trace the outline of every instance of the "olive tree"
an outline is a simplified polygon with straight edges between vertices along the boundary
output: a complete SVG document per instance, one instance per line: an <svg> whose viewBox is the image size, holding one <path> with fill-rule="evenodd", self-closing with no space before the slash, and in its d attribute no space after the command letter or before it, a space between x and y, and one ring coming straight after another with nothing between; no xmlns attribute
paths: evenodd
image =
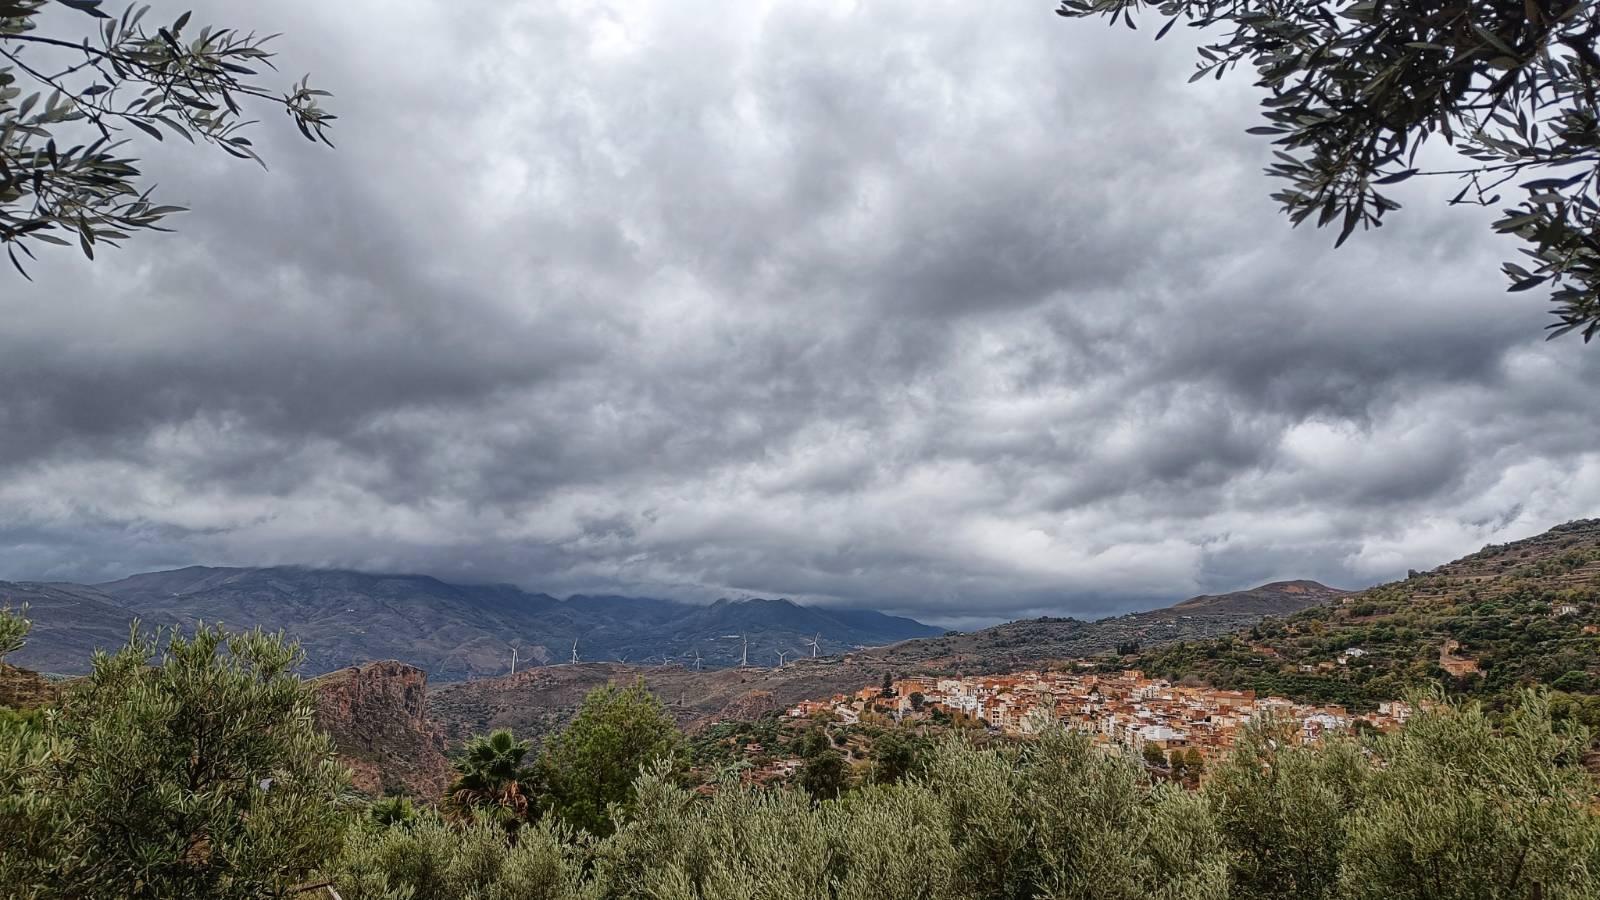
<svg viewBox="0 0 1600 900"><path fill-rule="evenodd" d="M1181 21L1216 37L1202 44L1195 80L1249 65L1265 93L1262 124L1249 131L1274 138L1277 161L1266 171L1287 184L1274 196L1294 223L1337 224L1341 245L1357 227L1374 227L1400 205L1383 191L1389 185L1422 175L1460 178L1463 184L1451 203L1501 207L1494 229L1521 239L1523 260L1504 264L1513 291L1554 287L1552 337L1576 331L1587 341L1600 332L1600 56L1600 5L1586 0L1315 0L1288 3L1247 0L1062 0L1058 13L1069 18L1100 16L1134 27L1134 14L1151 6L1168 19L1157 39ZM1464 165L1427 169L1418 154L1435 136L1458 149Z"/></svg>
<svg viewBox="0 0 1600 900"><path fill-rule="evenodd" d="M27 606L14 610L8 606L0 608L0 662L8 654L20 649L25 644L27 635L31 628L31 622L26 618Z"/></svg>
<svg viewBox="0 0 1600 900"><path fill-rule="evenodd" d="M51 866L58 848L60 823L53 797L36 790L44 775L61 752L61 743L45 734L39 726L41 720L38 710L19 713L0 704L0 882L21 900L46 896L46 887L38 877ZM15 610L0 607L0 658L24 645L31 623L25 618L26 607Z"/></svg>
<svg viewBox="0 0 1600 900"><path fill-rule="evenodd" d="M408 897L435 900L577 900L581 881L582 848L574 842L572 833L549 820L520 830L515 844L508 841L503 827L486 820L452 824L429 812L404 825L375 826L371 823L351 827L338 859L328 867L327 876L344 900L403 900Z"/></svg>
<svg viewBox="0 0 1600 900"><path fill-rule="evenodd" d="M98 244L114 245L137 230L163 230L162 221L182 208L155 202L129 146L131 137L160 141L169 137L214 147L234 157L262 162L246 132L251 123L247 107L280 108L307 139L329 143L326 132L334 117L318 104L326 92L311 88L305 79L273 91L259 77L272 66L271 38L224 27L198 26L187 12L159 25L152 23L149 6L128 5L118 16L106 11L102 0L0 0L0 239L17 271L28 277L21 256L32 259L39 244L69 245L74 242L91 259Z"/></svg>
<svg viewBox="0 0 1600 900"><path fill-rule="evenodd" d="M1375 763L1362 802L1350 813L1341 876L1342 893L1351 900L1492 900L1496 898L1542 897L1546 900L1575 900L1600 896L1600 818L1594 812L1596 783L1579 765L1588 739L1581 729L1557 729L1550 720L1547 697L1529 692L1511 721L1497 730L1480 706L1439 706L1374 744Z"/></svg>
<svg viewBox="0 0 1600 900"><path fill-rule="evenodd" d="M343 806L349 774L337 763L330 739L315 728L313 697L294 671L302 657L281 635L233 634L203 624L189 638L172 632L164 647L135 630L129 644L117 654L96 654L91 675L68 691L22 759L28 765L21 779L0 778L6 804L0 806L0 831L24 838L23 852L9 860L8 887L23 896L156 898L182 896L249 898L285 896L337 851L347 818Z"/></svg>
<svg viewBox="0 0 1600 900"><path fill-rule="evenodd" d="M1329 900L1336 897L1349 815L1360 799L1369 764L1354 741L1334 737L1315 747L1300 745L1291 723L1269 720L1248 726L1221 765L1216 768L1203 790L1228 848L1232 897L1246 900Z"/></svg>

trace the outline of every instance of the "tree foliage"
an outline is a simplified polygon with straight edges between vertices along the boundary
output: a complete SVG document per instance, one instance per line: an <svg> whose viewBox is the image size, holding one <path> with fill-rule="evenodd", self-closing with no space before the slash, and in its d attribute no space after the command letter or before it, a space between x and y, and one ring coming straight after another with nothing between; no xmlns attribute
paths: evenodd
<svg viewBox="0 0 1600 900"><path fill-rule="evenodd" d="M1551 285L1555 309L1552 337L1577 330L1587 342L1600 331L1600 90L1600 6L1586 0L1320 0L1290 4L1248 0L1167 0L1148 4L1170 19L1156 36L1164 36L1178 21L1222 33L1202 46L1195 79L1221 75L1242 64L1255 68L1258 86L1265 89L1264 123L1250 132L1274 137L1277 159L1267 173L1287 183L1275 196L1295 225L1313 219L1318 227L1337 223L1341 245L1356 228L1377 227L1399 204L1382 192L1388 186L1422 174L1460 177L1464 184L1451 203L1501 207L1494 229L1522 239L1526 260L1504 264L1513 292ZM1104 16L1131 26L1147 0L1062 0L1058 13L1068 17ZM1436 136L1457 149L1468 164L1461 169L1428 169L1419 153Z"/></svg>
<svg viewBox="0 0 1600 900"><path fill-rule="evenodd" d="M336 762L330 740L315 728L312 696L293 673L299 652L279 635L233 634L202 624L191 637L171 633L164 646L137 631L118 654L97 654L91 674L67 693L59 708L45 717L42 728L0 731L0 880L25 897L277 897L315 871L337 845L347 819L340 805L349 777Z"/></svg>
<svg viewBox="0 0 1600 900"><path fill-rule="evenodd" d="M832 746L824 729L816 726L801 739L799 750L803 762L799 774L799 786L817 800L837 798L849 785L849 770L843 754Z"/></svg>
<svg viewBox="0 0 1600 900"><path fill-rule="evenodd" d="M909 734L897 729L889 729L879 735L872 745L872 780L877 783L895 783L917 772L923 767L924 742Z"/></svg>
<svg viewBox="0 0 1600 900"><path fill-rule="evenodd" d="M311 88L305 79L278 92L268 88L259 77L272 67L271 37L191 23L188 12L159 27L149 22L150 6L129 5L119 16L104 11L102 0L0 0L0 237L15 268L27 277L20 254L31 259L38 244L76 245L91 259L98 244L113 245L138 230L163 230L162 221L182 208L154 202L128 146L130 136L162 140L168 137L209 144L234 157L262 162L248 136L247 106L260 103L281 109L307 139L328 143L326 132L334 117L318 105L327 92Z"/></svg>
<svg viewBox="0 0 1600 900"><path fill-rule="evenodd" d="M27 606L13 610L10 606L0 607L0 662L8 654L21 649L25 644L27 635L31 628L31 622L26 618Z"/></svg>
<svg viewBox="0 0 1600 900"><path fill-rule="evenodd" d="M652 766L634 783L634 802L618 810L613 834L595 839L546 822L525 843L477 823L456 832L424 818L389 835L361 825L333 875L346 898L432 897L447 900L485 897L866 900L1020 900L1049 897L1058 900L1253 900L1358 900L1371 897L1577 900L1600 892L1600 821L1595 782L1576 762L1585 735L1555 726L1545 696L1529 693L1506 728L1495 728L1479 706L1434 702L1408 729L1386 736L1301 745L1291 729L1270 721L1254 724L1199 792L1149 779L1138 755L1108 753L1084 735L1052 729L1031 741L980 748L956 736L931 748L925 770L892 784L868 783L820 802L798 787L754 788L729 777L707 795L682 785L669 765ZM512 876L529 888L514 894L503 885ZM813 749L834 753L824 734Z"/></svg>
<svg viewBox="0 0 1600 900"><path fill-rule="evenodd" d="M1559 730L1552 725L1544 696L1527 693L1517 716L1497 733L1482 709L1474 704L1444 715L1428 715L1373 745L1377 764L1348 823L1348 844L1340 876L1344 895L1352 900L1468 900L1538 896L1554 900L1593 898L1600 889L1600 829L1596 828L1594 781L1576 763L1588 738L1581 730Z"/></svg>
<svg viewBox="0 0 1600 900"><path fill-rule="evenodd" d="M625 688L608 685L589 692L572 724L551 738L538 764L544 791L543 804L568 823L600 835L609 832L612 805L627 803L633 782L645 767L665 759L676 768L681 766L682 736L670 714L640 680Z"/></svg>
<svg viewBox="0 0 1600 900"><path fill-rule="evenodd" d="M1338 876L1345 853L1347 819L1360 798L1369 766L1356 745L1348 740L1331 740L1315 748L1299 745L1289 724L1270 721L1256 723L1245 731L1223 764L1216 768L1204 790L1229 849L1232 896L1245 900L1325 900L1338 896Z"/></svg>
<svg viewBox="0 0 1600 900"><path fill-rule="evenodd" d="M405 896L409 890L419 897L668 898L675 900L944 900L1011 898L1210 900L1226 896L1226 856L1205 801L1171 786L1152 789L1136 759L1104 753L1080 736L1056 733L1030 746L983 750L955 742L935 749L928 778L914 776L893 784L869 784L820 803L794 788L756 789L725 780L707 798L680 784L669 767L652 767L635 784L635 800L617 820L614 833L598 841L540 831L533 851L490 840L490 832L474 825L451 841L423 824L391 837L364 828L350 842L333 876L347 900ZM525 851L541 858L539 890L524 894L500 893L499 874L473 881L462 873L503 873Z"/></svg>
<svg viewBox="0 0 1600 900"><path fill-rule="evenodd" d="M528 816L530 798L537 799L536 771L523 762L532 745L527 741L518 741L509 730L499 729L486 736L478 736L470 739L454 764L457 776L449 788L448 802L458 810L485 816L507 828L514 829Z"/></svg>

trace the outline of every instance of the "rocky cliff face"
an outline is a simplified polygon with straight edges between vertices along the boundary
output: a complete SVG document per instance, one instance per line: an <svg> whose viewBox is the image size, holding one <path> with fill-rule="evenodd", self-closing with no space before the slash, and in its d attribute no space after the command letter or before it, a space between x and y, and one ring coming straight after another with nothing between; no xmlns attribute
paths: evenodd
<svg viewBox="0 0 1600 900"><path fill-rule="evenodd" d="M311 684L316 693L318 725L332 736L342 760L353 770L355 787L370 794L405 793L428 801L440 796L448 784L450 771L441 734L427 714L427 677L423 670L399 661L383 661L345 668L317 678Z"/></svg>
<svg viewBox="0 0 1600 900"><path fill-rule="evenodd" d="M50 682L34 672L0 662L0 706L26 710L51 705L58 699L60 692L59 686Z"/></svg>

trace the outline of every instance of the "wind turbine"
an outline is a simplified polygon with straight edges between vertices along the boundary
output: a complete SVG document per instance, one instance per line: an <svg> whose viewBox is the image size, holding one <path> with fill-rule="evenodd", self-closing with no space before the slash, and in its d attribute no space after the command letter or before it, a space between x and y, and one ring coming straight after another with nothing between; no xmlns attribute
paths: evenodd
<svg viewBox="0 0 1600 900"><path fill-rule="evenodd" d="M572 646L571 662L575 665L579 662L579 658L577 648L579 642L575 639Z"/></svg>
<svg viewBox="0 0 1600 900"><path fill-rule="evenodd" d="M512 651L511 666L511 670L510 674L514 675L516 673L518 658L518 648L514 645L509 645Z"/></svg>
<svg viewBox="0 0 1600 900"><path fill-rule="evenodd" d="M779 663L778 667L781 669L784 665L787 651L782 650L778 650L777 653L779 659Z"/></svg>
<svg viewBox="0 0 1600 900"><path fill-rule="evenodd" d="M627 663L627 658L628 654L622 653L623 654L618 654L617 658L620 663L625 664Z"/></svg>
<svg viewBox="0 0 1600 900"><path fill-rule="evenodd" d="M808 642L811 648L811 657L816 658L818 654L818 649L820 636L820 632L818 632L813 639Z"/></svg>
<svg viewBox="0 0 1600 900"><path fill-rule="evenodd" d="M746 636L741 635L742 645L741 663L740 668L748 668L748 641Z"/></svg>
<svg viewBox="0 0 1600 900"><path fill-rule="evenodd" d="M702 668L702 660L701 655L698 650L698 648L694 648L694 667L696 671L700 671Z"/></svg>

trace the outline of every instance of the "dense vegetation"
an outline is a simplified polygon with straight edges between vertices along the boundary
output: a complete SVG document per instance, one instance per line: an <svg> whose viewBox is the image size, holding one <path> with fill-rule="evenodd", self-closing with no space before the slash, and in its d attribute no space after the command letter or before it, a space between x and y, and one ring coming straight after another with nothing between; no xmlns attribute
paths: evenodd
<svg viewBox="0 0 1600 900"><path fill-rule="evenodd" d="M799 786L757 787L730 768L709 788L684 782L687 760L739 735L724 734L686 749L659 705L640 686L596 692L571 728L539 752L505 732L476 740L458 762L459 779L442 805L388 797L371 804L349 796L327 740L313 729L308 691L290 672L296 653L279 637L201 629L191 638L170 634L163 650L139 636L121 653L97 657L93 674L44 715L0 717L0 884L17 897L285 897L334 886L346 900L570 898L1379 898L1586 898L1600 892L1600 823L1594 779L1577 763L1587 734L1555 723L1545 696L1531 692L1497 724L1478 705L1433 704L1401 733L1301 747L1269 723L1250 733L1197 792L1151 776L1140 759L1105 752L1081 735L1058 731L1030 741L979 746L957 735L924 744L880 729L866 777L851 777L841 764L851 742L813 722L797 733L807 765ZM13 617L0 613L6 635L20 634Z"/></svg>
<svg viewBox="0 0 1600 900"><path fill-rule="evenodd" d="M1307 701L1338 703L1364 710L1424 685L1439 684L1449 693L1479 698L1494 708L1505 707L1523 686L1546 685L1558 692L1557 713L1580 715L1591 728L1600 724L1600 576L1600 520L1571 522L1530 540L1490 547L1433 571L1348 596L1333 605L1311 608L1284 619L1268 619L1248 631L1211 640L1180 643L1151 650L1131 662L1153 675L1176 679L1200 679L1220 687L1245 688Z"/></svg>
<svg viewBox="0 0 1600 900"><path fill-rule="evenodd" d="M531 765L523 763L532 746L503 729L469 741L456 766L458 776L449 793L450 804L469 815L481 814L514 832L521 823L549 815L595 834L607 833L610 827L609 808L627 803L633 780L647 764L664 773L682 773L681 736L672 718L640 681L625 689L607 685L590 692L574 721L547 741L543 751Z"/></svg>
<svg viewBox="0 0 1600 900"><path fill-rule="evenodd" d="M313 701L294 671L299 653L279 636L227 633L203 626L190 637L171 634L164 646L136 632L122 652L96 657L92 674L66 693L58 708L40 716L0 719L0 883L12 898L117 897L137 898L274 896L324 866L348 819L347 774L335 759L331 741L313 727ZM17 618L0 611L7 630L17 632Z"/></svg>
<svg viewBox="0 0 1600 900"><path fill-rule="evenodd" d="M1595 784L1574 762L1583 735L1554 729L1543 700L1531 695L1516 718L1497 731L1478 708L1439 706L1396 735L1360 743L1339 739L1314 748L1298 747L1270 728L1252 732L1199 793L1150 781L1136 759L1103 753L1082 736L1058 731L1033 742L982 749L954 739L933 746L920 773L892 783L869 783L829 800L790 788L754 789L729 779L705 798L662 769L650 769L636 782L631 804L613 810L614 834L597 841L548 816L509 841L488 823L453 823L429 813L356 825L331 873L346 897L991 898L1076 898L1591 897L1600 886L1600 822L1592 807Z"/></svg>

